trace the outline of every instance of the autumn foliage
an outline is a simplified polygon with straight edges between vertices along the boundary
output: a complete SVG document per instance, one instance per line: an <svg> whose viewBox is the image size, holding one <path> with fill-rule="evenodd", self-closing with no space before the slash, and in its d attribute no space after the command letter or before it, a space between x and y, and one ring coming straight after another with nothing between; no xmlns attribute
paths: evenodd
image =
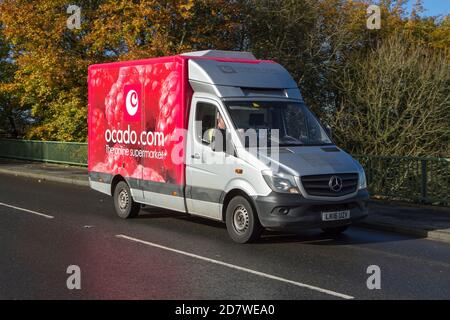
<svg viewBox="0 0 450 320"><path fill-rule="evenodd" d="M87 134L87 66L97 63L168 55L197 50L215 49L252 51L258 58L274 59L286 66L297 81L308 105L325 121L333 125L336 140L348 150L357 153L401 154L414 155L449 155L450 127L449 82L450 21L448 17L422 17L420 0L410 14L406 12L405 1L381 0L382 25L380 30L367 30L367 6L374 1L324 0L169 0L112 1L80 0L74 1L50 0L2 0L0 5L0 132L9 136L48 140L85 141ZM81 7L81 29L67 28L67 8L71 3ZM397 136L402 138L402 144L394 143Z"/></svg>

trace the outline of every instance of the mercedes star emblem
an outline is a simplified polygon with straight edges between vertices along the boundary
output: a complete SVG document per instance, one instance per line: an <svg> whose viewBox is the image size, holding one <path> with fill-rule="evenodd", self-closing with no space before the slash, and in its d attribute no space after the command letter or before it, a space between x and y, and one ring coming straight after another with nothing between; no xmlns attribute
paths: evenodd
<svg viewBox="0 0 450 320"><path fill-rule="evenodd" d="M333 192L337 192L341 191L343 184L342 180L340 177L336 176L332 176L329 181L329 187Z"/></svg>

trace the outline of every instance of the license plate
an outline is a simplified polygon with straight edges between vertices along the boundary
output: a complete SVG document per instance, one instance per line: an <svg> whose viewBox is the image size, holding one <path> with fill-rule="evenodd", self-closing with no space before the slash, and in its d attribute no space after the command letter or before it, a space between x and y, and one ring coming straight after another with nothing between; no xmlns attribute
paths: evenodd
<svg viewBox="0 0 450 320"><path fill-rule="evenodd" d="M350 217L350 210L342 210L344 211L326 212L322 212L322 220L325 221L331 221L349 219Z"/></svg>

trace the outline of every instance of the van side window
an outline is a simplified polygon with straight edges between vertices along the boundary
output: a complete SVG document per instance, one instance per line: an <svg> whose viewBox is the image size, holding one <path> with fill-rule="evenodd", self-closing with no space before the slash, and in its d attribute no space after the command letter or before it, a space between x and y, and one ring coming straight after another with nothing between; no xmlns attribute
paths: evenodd
<svg viewBox="0 0 450 320"><path fill-rule="evenodd" d="M196 111L195 119L196 123L196 135L198 140L205 144L210 144L212 141L212 134L216 127L218 112L217 106L207 103L201 102L197 104Z"/></svg>

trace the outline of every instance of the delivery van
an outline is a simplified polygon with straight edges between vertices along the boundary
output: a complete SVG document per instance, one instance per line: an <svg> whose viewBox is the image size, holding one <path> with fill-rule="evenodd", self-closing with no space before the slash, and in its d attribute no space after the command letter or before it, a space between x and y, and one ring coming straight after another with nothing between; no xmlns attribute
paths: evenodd
<svg viewBox="0 0 450 320"><path fill-rule="evenodd" d="M329 132L306 106L296 83L288 72L276 62L256 59L251 53L208 50L166 57L92 65L88 72L88 166L90 185L93 189L112 196L117 214L122 218L137 217L141 204L158 207L225 222L230 237L239 244L256 240L264 229L285 230L308 228L320 228L333 235L341 233L352 223L367 216L368 192L364 170L358 162L334 144Z"/></svg>

